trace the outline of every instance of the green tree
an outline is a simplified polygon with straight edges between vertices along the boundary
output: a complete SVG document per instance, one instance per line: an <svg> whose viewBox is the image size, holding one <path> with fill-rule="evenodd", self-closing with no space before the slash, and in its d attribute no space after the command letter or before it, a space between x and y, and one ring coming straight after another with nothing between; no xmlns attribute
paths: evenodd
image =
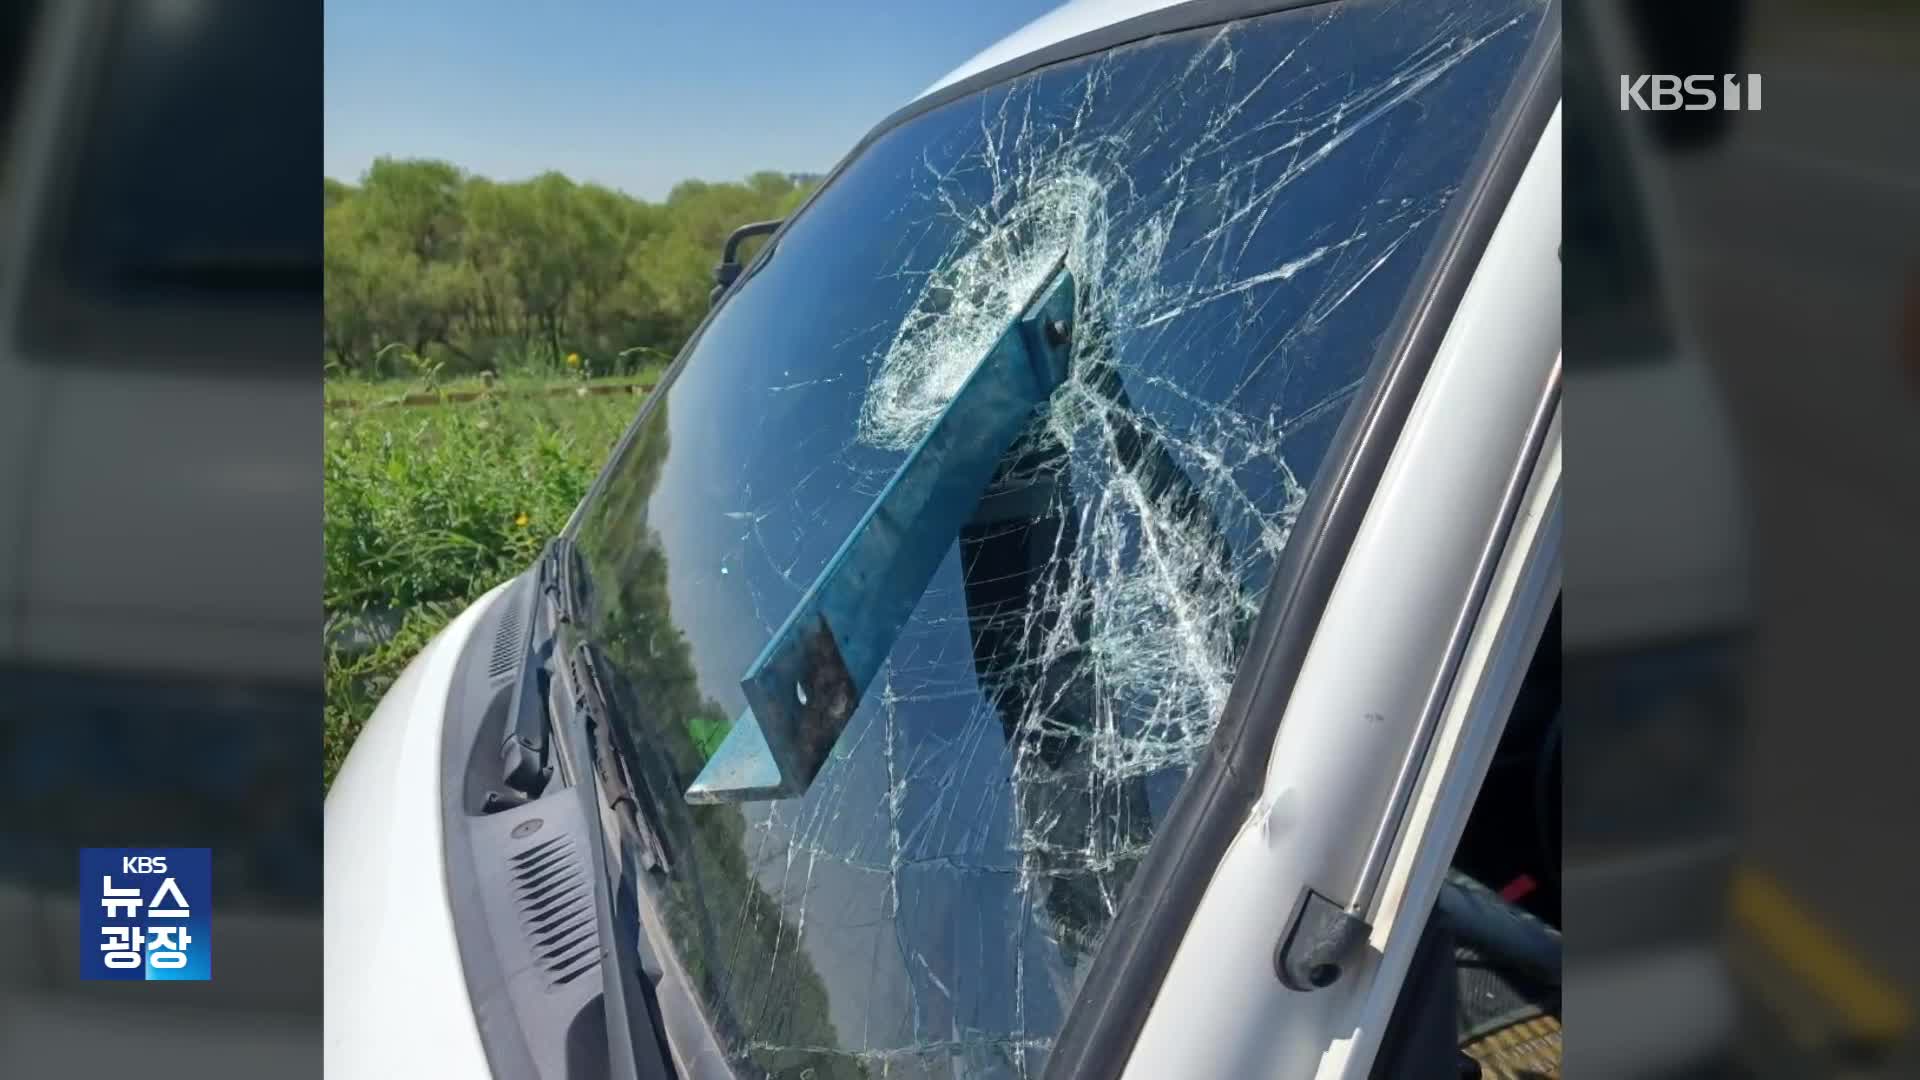
<svg viewBox="0 0 1920 1080"><path fill-rule="evenodd" d="M786 216L811 190L784 174L763 170L739 182L686 181L657 204L551 172L524 181L500 182L473 176L445 161L380 158L354 186L326 177L324 188L326 254L325 349L329 369L365 376L395 375L394 356L420 356L453 372L557 369L575 354L598 373L622 373L673 356L706 312L713 268L728 233L745 222Z"/></svg>

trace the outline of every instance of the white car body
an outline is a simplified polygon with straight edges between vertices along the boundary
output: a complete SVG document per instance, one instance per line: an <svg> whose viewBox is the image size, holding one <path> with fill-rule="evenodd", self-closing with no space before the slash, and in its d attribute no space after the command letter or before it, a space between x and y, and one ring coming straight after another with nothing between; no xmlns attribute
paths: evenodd
<svg viewBox="0 0 1920 1080"><path fill-rule="evenodd" d="M428 1075L485 1078L489 1073L455 943L453 921L446 898L439 783L444 705L454 665L483 611L503 590L490 591L440 633L405 669L367 723L329 791L326 810L324 982L326 989L325 1056L329 1076Z"/></svg>
<svg viewBox="0 0 1920 1080"><path fill-rule="evenodd" d="M1562 587L1561 536L1579 517L1563 508L1560 451L1560 124L1557 108L1534 146L1443 338L1361 522L1302 667L1265 774L1264 795L1215 870L1125 1067L1128 1076L1365 1077L1531 651ZM352 1078L419 1073L455 1077L488 1075L444 893L438 760L451 670L495 590L458 619L417 658L364 729L326 800L326 1044L329 1076ZM1276 980L1272 960L1278 919L1302 888L1340 890L1367 872L1378 874L1365 963L1333 991L1301 996ZM1659 589L1669 602L1669 629L1714 627L1737 603L1725 583L1738 568L1720 506L1694 507L1703 528L1660 578L1584 565L1563 586L1600 604L1622 590ZM1684 445L1716 439L1684 405L1635 431L1645 493L1681 505L1702 485L1724 485L1725 456ZM1175 6L1154 0L1075 0L1033 22L932 85L929 94L1060 43ZM1691 366L1674 363L1602 380L1592 388L1624 416L1639 416L1649 401L1706 400ZM1682 1044L1667 1060L1695 1052Z"/></svg>

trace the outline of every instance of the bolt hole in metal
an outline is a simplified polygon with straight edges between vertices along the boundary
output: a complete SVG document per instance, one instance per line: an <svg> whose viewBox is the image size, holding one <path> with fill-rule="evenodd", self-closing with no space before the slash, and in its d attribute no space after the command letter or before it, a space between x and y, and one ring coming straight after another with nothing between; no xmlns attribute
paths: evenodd
<svg viewBox="0 0 1920 1080"><path fill-rule="evenodd" d="M1330 986L1339 979L1341 972L1340 966L1334 964L1324 963L1313 966L1310 970L1308 977L1311 984L1317 988L1324 988Z"/></svg>

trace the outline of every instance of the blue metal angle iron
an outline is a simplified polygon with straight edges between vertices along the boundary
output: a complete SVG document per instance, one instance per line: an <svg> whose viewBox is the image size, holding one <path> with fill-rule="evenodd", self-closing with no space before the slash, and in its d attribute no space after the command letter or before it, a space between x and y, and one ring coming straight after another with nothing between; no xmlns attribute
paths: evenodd
<svg viewBox="0 0 1920 1080"><path fill-rule="evenodd" d="M802 597L741 680L748 706L684 795L690 803L724 803L800 797L823 766L960 529L970 519L1001 459L1068 375L1075 300L1073 281L1063 257L1023 311L1013 319Z"/></svg>

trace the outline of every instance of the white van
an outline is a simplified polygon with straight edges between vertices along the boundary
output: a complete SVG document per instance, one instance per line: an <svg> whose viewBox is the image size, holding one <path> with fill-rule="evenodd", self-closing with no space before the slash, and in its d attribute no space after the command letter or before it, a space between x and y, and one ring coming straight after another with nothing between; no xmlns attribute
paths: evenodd
<svg viewBox="0 0 1920 1080"><path fill-rule="evenodd" d="M326 802L326 1057L329 1075L797 1077L1411 1077L1558 1070L1561 491L1561 22L1557 5L1511 0L1479 5L1077 2L1039 18L876 126L727 287L546 557L457 618L399 677L342 766Z"/></svg>

